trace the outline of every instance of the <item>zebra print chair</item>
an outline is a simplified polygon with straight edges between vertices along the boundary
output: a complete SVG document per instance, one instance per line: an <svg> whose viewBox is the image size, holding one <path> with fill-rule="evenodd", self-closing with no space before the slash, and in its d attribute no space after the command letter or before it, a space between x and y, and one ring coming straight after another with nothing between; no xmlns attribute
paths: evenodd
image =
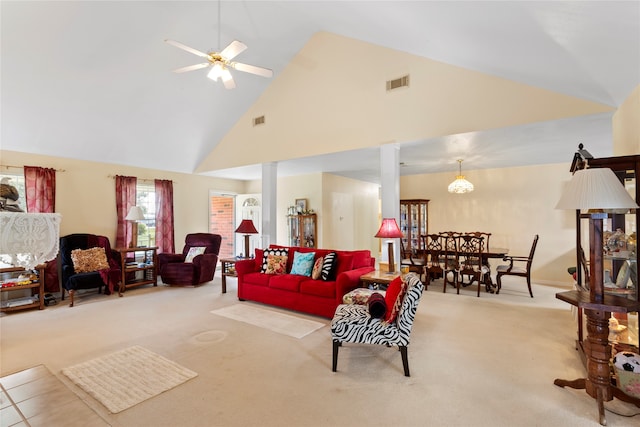
<svg viewBox="0 0 640 427"><path fill-rule="evenodd" d="M417 307L424 288L423 284L416 273L410 273L405 276L407 284L407 290L396 320L388 323L378 318L373 318L369 315L368 306L359 304L342 304L337 307L331 325L333 345L333 352L332 371L336 373L339 347L345 342L351 343L374 344L399 347L401 354L405 376L410 376L407 349L410 339L410 334Z"/></svg>

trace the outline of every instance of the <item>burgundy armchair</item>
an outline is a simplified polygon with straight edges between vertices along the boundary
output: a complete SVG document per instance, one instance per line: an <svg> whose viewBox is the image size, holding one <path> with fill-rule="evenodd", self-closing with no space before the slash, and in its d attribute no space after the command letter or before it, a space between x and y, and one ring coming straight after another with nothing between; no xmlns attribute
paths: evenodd
<svg viewBox="0 0 640 427"><path fill-rule="evenodd" d="M185 238L185 245L181 254L162 253L158 254L158 271L161 277L163 283L171 285L190 286L195 286L199 284L213 280L218 260L218 256L221 243L221 235L206 233L194 233L188 234ZM204 252L194 257L191 262L185 262L191 248L204 248Z"/></svg>

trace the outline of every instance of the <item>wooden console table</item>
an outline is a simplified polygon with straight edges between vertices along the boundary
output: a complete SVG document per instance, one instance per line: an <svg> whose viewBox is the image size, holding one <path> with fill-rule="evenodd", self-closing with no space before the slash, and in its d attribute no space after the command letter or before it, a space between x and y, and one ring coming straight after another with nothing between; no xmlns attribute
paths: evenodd
<svg viewBox="0 0 640 427"><path fill-rule="evenodd" d="M157 285L157 247L133 247L131 248L115 248L116 251L120 253L122 275L119 290L119 296L121 297L123 293L127 288L149 284ZM132 252L134 257L136 252L144 252L144 257L142 262L127 262L127 254ZM143 277L140 279L134 279L128 280L127 275L134 274L139 271L143 271Z"/></svg>
<svg viewBox="0 0 640 427"><path fill-rule="evenodd" d="M570 387L576 389L585 389L588 395L597 400L600 425L607 425L604 413L604 402L612 400L615 396L620 400L640 406L640 399L629 396L611 384L611 374L609 363L612 351L608 338L609 334L609 319L612 312L627 313L640 311L640 303L626 298L604 294L602 302L595 302L590 296L589 292L577 291L568 291L555 294L557 298L584 310L587 318L587 338L585 342L578 345L578 350L585 353L587 366L587 377L573 380L555 379L554 384L561 387Z"/></svg>

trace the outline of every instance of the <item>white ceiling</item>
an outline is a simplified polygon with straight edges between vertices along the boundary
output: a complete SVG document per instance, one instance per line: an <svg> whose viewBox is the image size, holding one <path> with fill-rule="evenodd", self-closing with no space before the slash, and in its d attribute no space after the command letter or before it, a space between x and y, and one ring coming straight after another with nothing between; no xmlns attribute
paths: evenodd
<svg viewBox="0 0 640 427"><path fill-rule="evenodd" d="M174 75L171 70L203 61L162 41L168 37L203 51L218 50L237 38L250 47L235 60L273 69L276 77L316 31L327 31L618 108L640 82L640 1L485 2L481 1L237 1L220 3L207 1L73 2L2 1L0 5L1 31L1 149L192 173L270 83L269 79L234 71L237 88L231 91L205 78L206 70ZM455 171L457 152L474 153L465 157L464 170L550 163L569 162L580 141L595 156L611 156L611 113L577 118L418 141L403 141L400 145L401 175ZM281 176L323 171L378 182L379 150L374 148L310 158L284 161L277 167ZM260 179L260 165L208 173L215 176L242 179Z"/></svg>

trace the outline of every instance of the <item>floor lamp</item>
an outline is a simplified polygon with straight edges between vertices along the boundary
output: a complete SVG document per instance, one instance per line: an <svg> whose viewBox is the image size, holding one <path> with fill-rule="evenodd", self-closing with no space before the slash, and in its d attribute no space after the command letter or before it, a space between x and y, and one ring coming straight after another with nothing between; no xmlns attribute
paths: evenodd
<svg viewBox="0 0 640 427"><path fill-rule="evenodd" d="M395 218L384 218L380 228L374 237L381 238L385 238L389 239L402 238L403 235L399 228ZM393 248L393 240L388 240L388 273L395 273L394 253Z"/></svg>
<svg viewBox="0 0 640 427"><path fill-rule="evenodd" d="M250 250L250 243L249 245L250 234L259 234L253 223L251 219L243 219L235 232L238 233L243 233L245 242L244 243L245 250L244 257L249 258L250 256L249 252Z"/></svg>
<svg viewBox="0 0 640 427"><path fill-rule="evenodd" d="M609 331L608 322L611 313L616 307L605 301L603 278L603 219L607 217L606 210L621 209L634 209L639 207L610 168L590 168L576 171L563 193L555 209L585 210L589 211L590 277L590 286L589 295L581 291L576 291L575 297L569 292L557 294L558 298L584 309L587 319L587 339L584 346L584 350L587 360L587 378L570 381L557 379L553 383L562 387L567 386L578 389L585 389L587 393L597 401L600 425L606 425L603 402L613 400L614 391L611 387L609 361L611 354L611 347L608 340Z"/></svg>

